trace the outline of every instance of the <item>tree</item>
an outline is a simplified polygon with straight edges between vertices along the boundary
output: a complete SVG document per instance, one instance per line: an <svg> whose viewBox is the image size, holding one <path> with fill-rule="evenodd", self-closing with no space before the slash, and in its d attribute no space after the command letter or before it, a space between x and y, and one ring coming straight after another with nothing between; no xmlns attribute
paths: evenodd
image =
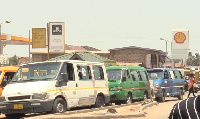
<svg viewBox="0 0 200 119"><path fill-rule="evenodd" d="M194 66L200 66L200 58L199 53L195 53L195 55L194 57L190 51L188 54L187 65Z"/></svg>
<svg viewBox="0 0 200 119"><path fill-rule="evenodd" d="M9 65L18 65L18 58L15 54L14 56L9 58Z"/></svg>

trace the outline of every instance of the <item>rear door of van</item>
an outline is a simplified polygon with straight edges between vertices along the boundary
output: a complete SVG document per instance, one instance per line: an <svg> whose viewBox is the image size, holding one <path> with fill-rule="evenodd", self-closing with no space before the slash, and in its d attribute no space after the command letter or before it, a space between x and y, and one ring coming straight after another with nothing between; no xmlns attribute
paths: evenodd
<svg viewBox="0 0 200 119"><path fill-rule="evenodd" d="M172 79L173 81L173 85L172 94L175 95L179 95L180 89L183 88L184 82L183 76L182 76L180 71L176 70L173 71L174 75L174 79Z"/></svg>
<svg viewBox="0 0 200 119"><path fill-rule="evenodd" d="M134 85L133 86L133 81L130 76L129 69L122 69L122 70L123 74L124 77L125 75L126 79L125 81L122 80L123 85L123 89L127 92L129 91L129 90L133 91ZM132 99L134 95L135 94L132 94ZM123 71L123 70L127 70L125 71ZM127 95L127 94L126 92L126 97ZM125 73L127 74L124 74Z"/></svg>
<svg viewBox="0 0 200 119"><path fill-rule="evenodd" d="M138 87L140 90L140 97L142 97L143 99L143 97L146 92L144 91L148 91L148 78L147 74L145 70L140 70L142 71L138 71L140 75L141 79L141 81L139 81L139 87Z"/></svg>
<svg viewBox="0 0 200 119"><path fill-rule="evenodd" d="M131 70L131 74L133 82L133 95L134 93L133 98L136 99L140 98L141 94L140 93L139 85L140 77L138 71L131 69L130 72Z"/></svg>
<svg viewBox="0 0 200 119"><path fill-rule="evenodd" d="M92 70L89 65L85 64L78 64L77 66L78 76L78 80L76 85L76 89L79 93L79 105L90 105L95 103L96 98L94 92L94 85L92 77Z"/></svg>

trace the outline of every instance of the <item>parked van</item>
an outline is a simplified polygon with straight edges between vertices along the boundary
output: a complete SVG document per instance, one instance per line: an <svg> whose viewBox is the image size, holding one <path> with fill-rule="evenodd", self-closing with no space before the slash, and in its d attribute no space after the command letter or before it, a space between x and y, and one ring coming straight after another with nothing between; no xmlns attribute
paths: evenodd
<svg viewBox="0 0 200 119"><path fill-rule="evenodd" d="M145 99L149 98L150 94L149 96L148 75L148 73L147 73L145 68L144 67L136 66L109 66L111 67L106 67L106 70L108 78L109 84L110 100L111 103L119 104L124 103L128 103L126 104L132 103L132 100L135 99Z"/></svg>
<svg viewBox="0 0 200 119"><path fill-rule="evenodd" d="M152 80L153 80L154 91L156 99L161 102L164 102L166 96L171 96L178 97L179 100L181 100L183 99L184 89L184 78L181 73L178 69L168 68L156 68L152 69L147 69L147 71L149 75L149 79Z"/></svg>
<svg viewBox="0 0 200 119"><path fill-rule="evenodd" d="M2 92L4 88L17 71L19 67L17 66L2 66L4 67L0 67L0 97L2 94Z"/></svg>
<svg viewBox="0 0 200 119"><path fill-rule="evenodd" d="M0 111L5 114L7 118L20 117L26 113L46 112L59 113L65 112L66 110L74 107L89 106L93 105L96 107L101 107L105 105L103 104L109 103L110 99L107 76L104 64L103 63L82 61L74 60L63 60L61 61L48 61L44 62L32 63L21 65L19 69L14 76L11 81L6 87L3 92L2 97L0 97Z"/></svg>

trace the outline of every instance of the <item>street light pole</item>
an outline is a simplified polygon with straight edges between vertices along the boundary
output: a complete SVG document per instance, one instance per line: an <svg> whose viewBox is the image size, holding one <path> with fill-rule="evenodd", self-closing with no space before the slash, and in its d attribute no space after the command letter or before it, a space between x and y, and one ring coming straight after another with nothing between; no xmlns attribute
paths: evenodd
<svg viewBox="0 0 200 119"><path fill-rule="evenodd" d="M3 46L1 40L1 34L2 36L1 31L1 24L3 23L0 23L0 55L3 54ZM6 20L5 23L10 23L11 21L10 20Z"/></svg>
<svg viewBox="0 0 200 119"><path fill-rule="evenodd" d="M162 38L159 39L161 40L165 40L166 42L166 54L168 54L167 49L167 40L166 40Z"/></svg>

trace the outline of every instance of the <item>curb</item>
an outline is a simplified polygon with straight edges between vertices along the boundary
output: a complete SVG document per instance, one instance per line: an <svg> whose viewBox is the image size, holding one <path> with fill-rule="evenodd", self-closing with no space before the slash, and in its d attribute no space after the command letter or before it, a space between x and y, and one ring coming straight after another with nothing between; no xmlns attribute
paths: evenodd
<svg viewBox="0 0 200 119"><path fill-rule="evenodd" d="M155 101L147 103L141 106L138 112L134 112L134 113L123 113L123 114L121 114L120 113L118 114L118 113L115 113L113 114L113 113L96 113L97 114L89 115L88 116L86 115L86 116L78 117L79 116L61 117L59 118L59 115L61 115L61 114L56 114L58 117L55 118L54 117L50 117L50 118L48 117L48 119L108 119L108 118L133 118L133 117L145 117L145 114L143 110L146 109L147 107L150 107L154 105L157 105L158 103ZM68 114L66 113L64 115L62 114L62 116L67 115L69 114L70 115L69 113L71 113L69 112ZM44 118L41 119L47 119L47 118L44 117ZM140 105L141 103L138 104L136 105ZM123 105L123 106L127 106L127 105ZM118 106L115 106L118 107ZM112 107L113 108L113 107ZM109 108L108 108L109 109ZM96 110L96 109L95 110ZM90 110L91 111L91 110Z"/></svg>
<svg viewBox="0 0 200 119"><path fill-rule="evenodd" d="M139 112L143 115L145 115L144 111L142 111L148 107L152 107L154 105L158 105L158 102L156 101L154 101L148 104L146 104L141 107L140 106Z"/></svg>

